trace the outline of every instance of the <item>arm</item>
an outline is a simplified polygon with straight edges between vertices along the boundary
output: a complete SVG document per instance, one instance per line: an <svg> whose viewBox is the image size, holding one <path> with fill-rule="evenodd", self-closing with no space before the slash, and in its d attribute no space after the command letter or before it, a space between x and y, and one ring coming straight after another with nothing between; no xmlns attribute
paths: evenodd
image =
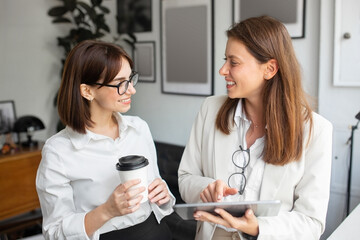
<svg viewBox="0 0 360 240"><path fill-rule="evenodd" d="M157 163L157 157L156 150L153 138L147 123L143 121L144 125L144 129L142 131L144 134L150 152L151 158L150 156L151 162L152 172L154 175L154 179L148 187L149 194L149 198L150 202L157 205L156 209L158 209L160 214L163 216L170 214L173 211L171 206L175 205L175 198L168 187L166 182L162 179L160 175L159 170Z"/></svg>
<svg viewBox="0 0 360 240"><path fill-rule="evenodd" d="M258 239L278 239L282 238L297 239L319 239L325 228L325 222L330 191L331 160L332 150L332 125L320 116L315 114L314 117L314 127L310 142L303 154L303 169L297 169L302 174L298 183L294 186L293 195L294 200L292 205L288 202L284 201L286 211L281 211L277 217L258 217L260 234ZM305 135L304 144L306 145L308 135Z"/></svg>
<svg viewBox="0 0 360 240"><path fill-rule="evenodd" d="M203 139L206 138L204 131L212 131L206 128L211 126L214 127L215 122L215 118L209 120L207 117L208 108L207 110L207 99L204 103L201 108L201 109L196 118L191 131L189 140L185 148L179 167L178 174L179 190L181 195L185 202L190 203L199 202L201 201L200 196L201 193L207 186L216 180L210 177L205 177L205 171L203 163L209 161L209 166L211 163L211 159L205 159L204 155L206 151L203 147L204 144ZM206 121L211 123L205 123Z"/></svg>
<svg viewBox="0 0 360 240"><path fill-rule="evenodd" d="M71 179L67 177L66 171L62 163L61 158L53 147L45 145L42 154L42 160L38 170L36 184L43 215L43 231L46 239L89 239L90 235L93 239L97 239L96 230L102 226L107 221L114 216L127 214L135 211L139 208L140 196L130 201L127 201L136 195L140 192L146 190L140 188L130 191L126 191L138 181L130 181L118 186L106 202L88 213L84 211L79 211L75 206L73 197L74 193L71 184ZM134 206L130 210L128 206Z"/></svg>

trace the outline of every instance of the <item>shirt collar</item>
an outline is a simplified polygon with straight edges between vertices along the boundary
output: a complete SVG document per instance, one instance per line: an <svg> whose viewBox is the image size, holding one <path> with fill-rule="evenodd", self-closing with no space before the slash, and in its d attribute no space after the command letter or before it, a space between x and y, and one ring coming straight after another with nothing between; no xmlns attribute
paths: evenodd
<svg viewBox="0 0 360 240"><path fill-rule="evenodd" d="M241 120L245 121L250 122L247 118L243 108L242 99L239 99L237 106L235 110L234 121L237 127L239 128L240 126L240 120Z"/></svg>
<svg viewBox="0 0 360 240"><path fill-rule="evenodd" d="M92 140L97 140L106 139L109 138L103 135L94 133L87 129L85 134L79 133L75 131L67 125L66 130L71 141L73 145L76 149L80 149L84 147ZM119 134L125 132L129 127L134 128L136 129L134 123L130 121L122 115L117 112L113 114L115 117L118 123L119 127Z"/></svg>

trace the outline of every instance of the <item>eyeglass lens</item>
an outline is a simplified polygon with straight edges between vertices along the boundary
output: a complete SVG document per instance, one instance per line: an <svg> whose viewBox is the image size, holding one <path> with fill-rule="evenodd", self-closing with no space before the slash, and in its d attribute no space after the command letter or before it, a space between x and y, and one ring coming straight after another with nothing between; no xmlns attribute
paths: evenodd
<svg viewBox="0 0 360 240"><path fill-rule="evenodd" d="M238 189L240 196L244 192L246 184L246 178L244 174L245 169L248 165L250 161L250 155L249 150L244 150L240 145L240 150L235 151L232 156L232 161L236 167L240 168L240 172L238 172L231 174L228 180L228 183L229 187Z"/></svg>
<svg viewBox="0 0 360 240"><path fill-rule="evenodd" d="M137 84L139 76L138 73L134 72L133 71L132 75L131 75L129 80L121 82L118 87L118 94L120 95L124 94L127 90L129 86L129 83L131 83L133 87L134 86Z"/></svg>
<svg viewBox="0 0 360 240"><path fill-rule="evenodd" d="M243 169L244 168L248 165L249 161L249 153L246 151L240 150L236 150L238 151L235 151L232 157L233 163L238 167Z"/></svg>
<svg viewBox="0 0 360 240"><path fill-rule="evenodd" d="M244 173L234 173L229 177L228 182L229 187L238 189L238 191L240 195L244 192L246 184L246 179L244 175Z"/></svg>

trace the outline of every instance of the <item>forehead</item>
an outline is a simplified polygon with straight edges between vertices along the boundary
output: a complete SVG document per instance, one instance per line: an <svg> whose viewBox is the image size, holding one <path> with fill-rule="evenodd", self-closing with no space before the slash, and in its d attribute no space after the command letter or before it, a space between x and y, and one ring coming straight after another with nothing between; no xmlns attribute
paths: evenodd
<svg viewBox="0 0 360 240"><path fill-rule="evenodd" d="M255 58L250 52L246 46L243 42L234 38L229 38L226 45L226 49L225 53L226 57L230 58L234 57L235 58L243 58L250 59L248 58L255 59Z"/></svg>
<svg viewBox="0 0 360 240"><path fill-rule="evenodd" d="M233 38L229 38L226 45L226 53L231 52L236 52L241 53L246 51L247 53L248 51L245 45L239 40Z"/></svg>
<svg viewBox="0 0 360 240"><path fill-rule="evenodd" d="M128 59L123 58L121 63L121 67L118 73L115 78L119 78L123 77L124 78L128 78L130 75L132 71L129 63L127 60Z"/></svg>

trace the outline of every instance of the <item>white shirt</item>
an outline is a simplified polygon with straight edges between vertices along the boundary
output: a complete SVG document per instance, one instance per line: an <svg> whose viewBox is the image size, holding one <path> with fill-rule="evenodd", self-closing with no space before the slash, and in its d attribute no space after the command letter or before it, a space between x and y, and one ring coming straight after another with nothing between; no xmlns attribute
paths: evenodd
<svg viewBox="0 0 360 240"><path fill-rule="evenodd" d="M264 137L260 137L262 138L258 138L250 148L250 161L248 165L244 170L244 174L247 180L246 186L243 194L241 195L237 194L236 200L239 201L245 200L250 201L254 201L259 200L261 183L262 181L265 164L262 158L262 154L264 146ZM238 103L237 107L235 111L234 120L236 126L239 134L239 139L238 145L236 150L238 150L240 144L244 149L248 149L246 141L246 134L250 127L251 123L247 118L242 105L242 100L240 99ZM229 170L229 176L235 172L239 172L239 168L234 165L232 161L229 161L230 165Z"/></svg>
<svg viewBox="0 0 360 240"><path fill-rule="evenodd" d="M264 147L264 137L260 137L262 138L258 138L250 148L250 161L248 165L244 170L244 174L246 178L246 186L242 195L238 193L234 195L229 195L223 199L224 202L245 201L255 201L259 200L260 196L260 191L265 165L261 155ZM246 141L246 134L250 127L251 121L247 119L246 115L244 111L241 98L236 108L234 116L234 120L238 133L238 139L237 146L234 150L234 152L239 149L240 144L244 150L248 149ZM237 167L235 166L231 159L229 159L227 164L228 168L228 176L232 175L233 173L242 171ZM231 228L227 228L221 225L216 225L219 227L224 229L224 230L232 232L238 230Z"/></svg>
<svg viewBox="0 0 360 240"><path fill-rule="evenodd" d="M67 127L47 140L42 151L42 159L37 172L36 185L43 216L43 232L46 239L89 239L85 231L84 218L87 213L105 202L117 186L121 183L119 175L115 165L120 157L128 155L141 155L149 159L148 176L148 184L160 176L158 169L155 146L149 129L146 122L137 117L129 116L123 116L119 113L114 114L118 121L120 137L114 140L109 137L97 134L87 130L86 134L80 134ZM171 214L175 199L171 194L171 201L159 207L155 204L148 202L143 203L140 209L133 213L123 216L113 218L107 222L91 236L91 239L98 239L100 234L114 230L129 227L145 221L153 210L158 222L165 216Z"/></svg>

